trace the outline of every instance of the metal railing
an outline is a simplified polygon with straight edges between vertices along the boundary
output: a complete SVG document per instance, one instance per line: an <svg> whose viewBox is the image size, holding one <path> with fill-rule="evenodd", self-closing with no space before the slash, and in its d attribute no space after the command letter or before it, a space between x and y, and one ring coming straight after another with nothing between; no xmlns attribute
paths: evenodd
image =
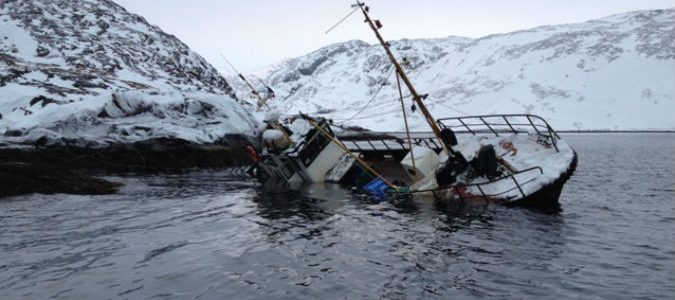
<svg viewBox="0 0 675 300"><path fill-rule="evenodd" d="M544 138L555 148L556 152L559 152L557 141L560 137L544 119L536 115L522 114L503 114L501 115L490 115L470 116L438 119L437 124L442 128L448 128L452 130L456 133L485 134L493 134L498 137L503 133L526 133L534 130L539 136Z"/></svg>
<svg viewBox="0 0 675 300"><path fill-rule="evenodd" d="M391 152L398 151L409 151L409 144L404 139L397 137L383 134L378 136L340 137L341 142L350 150L356 152L383 151ZM427 136L419 137L412 137L412 144L419 146L425 146L431 149L439 150L441 147L437 140L431 135Z"/></svg>
<svg viewBox="0 0 675 300"><path fill-rule="evenodd" d="M531 179L521 183L519 183L515 176L518 175L536 170L538 170L543 175L543 171L541 167L536 166L531 168L526 169L486 182L463 185L454 185L450 187L437 189L434 191L441 191L452 190L454 195L458 195L461 200L464 200L476 198L482 198L484 199L495 198L510 192L517 189L523 198L527 196L524 192L522 186L529 183L535 179ZM511 188L501 192L494 194L486 194L483 188L487 185L495 183L501 181L508 180L510 179L514 182L515 186ZM480 195L471 195L470 197L466 197L465 193L459 189L464 187L465 191L472 187L476 187L480 193Z"/></svg>

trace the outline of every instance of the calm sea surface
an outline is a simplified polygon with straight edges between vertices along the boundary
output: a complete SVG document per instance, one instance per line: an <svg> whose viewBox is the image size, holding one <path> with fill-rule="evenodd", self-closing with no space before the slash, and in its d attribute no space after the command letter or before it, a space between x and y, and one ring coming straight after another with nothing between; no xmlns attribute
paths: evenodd
<svg viewBox="0 0 675 300"><path fill-rule="evenodd" d="M413 207L395 207L387 203L377 205L334 186L313 186L297 192L265 191L255 183L209 172L159 176L127 176L115 179L127 184L119 194L106 196L34 195L0 200L0 299L213 299L444 298L493 298L674 299L675 290L675 134L570 134L562 136L579 152L579 167L561 195L562 212L554 215L517 208L491 207L459 207L444 211L436 210L429 199L416 199Z"/></svg>

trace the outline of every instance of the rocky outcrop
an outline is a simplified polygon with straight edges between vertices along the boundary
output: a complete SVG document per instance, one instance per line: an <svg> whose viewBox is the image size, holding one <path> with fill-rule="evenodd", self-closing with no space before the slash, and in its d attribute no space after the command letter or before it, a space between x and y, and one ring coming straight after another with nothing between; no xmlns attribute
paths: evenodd
<svg viewBox="0 0 675 300"><path fill-rule="evenodd" d="M183 91L197 90L234 96L229 85L210 64L175 37L165 33L160 29L147 23L143 17L128 12L122 7L109 0L47 0L39 1L5 0L0 3L0 26L3 30L0 39L0 64L4 67L0 71L0 87L12 83L47 91L59 96L64 97L97 93L107 89L163 89L170 87Z"/></svg>
<svg viewBox="0 0 675 300"><path fill-rule="evenodd" d="M0 142L6 146L14 145L104 147L120 143L133 143L145 140L174 139L196 144L212 144L224 141L227 136L254 136L255 121L245 108L240 105L227 81L201 57L176 38L147 23L142 17L130 13L112 1L102 0L56 0L34 1L9 0L0 2L0 92Z"/></svg>
<svg viewBox="0 0 675 300"><path fill-rule="evenodd" d="M246 107L241 105L227 82L210 64L175 37L150 24L143 17L130 13L110 0L1 0L0 5L0 183L0 196L27 193L108 193L116 191L117 185L88 175L111 171L119 172L172 171L206 167L222 167L247 162L241 148L255 136L257 124Z"/></svg>

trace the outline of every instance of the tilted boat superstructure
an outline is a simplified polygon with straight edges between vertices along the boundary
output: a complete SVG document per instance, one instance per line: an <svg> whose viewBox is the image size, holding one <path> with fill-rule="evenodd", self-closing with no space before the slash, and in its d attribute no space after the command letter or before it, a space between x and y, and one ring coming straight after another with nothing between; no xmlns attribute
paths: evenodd
<svg viewBox="0 0 675 300"><path fill-rule="evenodd" d="M302 114L281 120L278 113L270 113L266 119L269 124L261 136L263 146L260 152L252 147L248 150L255 164L251 172L268 183L337 182L345 185L361 187L381 198L398 195L418 195L433 197L441 204L457 201L469 201L483 203L502 203L508 205L522 205L545 208L559 207L558 200L564 184L574 171L577 162L576 153L543 118L534 115L516 114L469 116L435 119L425 106L426 95L419 94L408 77L404 69L380 34L381 23L370 18L369 7L358 1L355 8L361 10L366 22L373 31L395 68L404 119L405 109L401 80L409 91L414 103L429 125L430 132L404 132L392 133L350 130L333 126L326 119L310 117Z"/></svg>

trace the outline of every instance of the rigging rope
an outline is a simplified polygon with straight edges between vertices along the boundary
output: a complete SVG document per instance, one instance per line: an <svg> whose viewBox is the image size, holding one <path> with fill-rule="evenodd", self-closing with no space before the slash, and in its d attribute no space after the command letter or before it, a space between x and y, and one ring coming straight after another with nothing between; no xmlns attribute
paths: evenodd
<svg viewBox="0 0 675 300"><path fill-rule="evenodd" d="M315 122L310 118L305 118L308 122L318 130L324 137L328 139L340 148L341 148L344 153L352 157L361 167L365 169L364 171L368 172L381 180L388 186L396 191L400 191L399 187L395 185L386 179L374 169L366 162L359 158L357 154L352 153L342 142L327 132L322 128Z"/></svg>
<svg viewBox="0 0 675 300"><path fill-rule="evenodd" d="M353 9L353 11L348 14L339 21L325 32L326 35L328 33L339 25L350 16L358 10L361 8L357 7Z"/></svg>
<svg viewBox="0 0 675 300"><path fill-rule="evenodd" d="M363 117L356 118L367 109L379 95L385 85L383 83L365 105L350 117L343 119L333 119L334 122L338 124L343 125L348 122L354 120L359 120L371 118L377 116L379 116L383 113L381 112L375 115L370 115ZM441 104L442 103L436 103L438 105L454 111L464 116L468 116L469 114L453 107ZM423 73L421 69L414 73L409 76L414 79ZM384 79L389 79L396 70L397 69L393 68L387 75ZM408 93L403 98L407 98L412 95ZM331 101L327 99L323 99L326 101Z"/></svg>
<svg viewBox="0 0 675 300"><path fill-rule="evenodd" d="M417 182L418 176L415 159L413 151L412 141L408 124L403 95L400 80L400 76L397 72L396 76L398 89L400 100L403 116L406 131L410 152L412 164L414 175L414 180L413 184Z"/></svg>
<svg viewBox="0 0 675 300"><path fill-rule="evenodd" d="M353 115L349 118L340 120L341 121L338 122L343 124L353 119L365 110L377 97L385 85L383 83L378 90L377 90L373 96L366 104L366 105ZM395 68L392 68L392 69L389 73L385 78L385 80L389 79L389 78L395 70Z"/></svg>
<svg viewBox="0 0 675 300"><path fill-rule="evenodd" d="M266 102L267 99L264 99L255 88L229 61L221 52L220 55L230 67L233 70L237 73L239 78L250 88L252 92L258 99L259 106L256 111L260 111L260 110L264 105L270 112L272 109ZM273 128L281 132L288 141L293 142L292 138L290 136L286 131L281 123L277 119L270 122Z"/></svg>

